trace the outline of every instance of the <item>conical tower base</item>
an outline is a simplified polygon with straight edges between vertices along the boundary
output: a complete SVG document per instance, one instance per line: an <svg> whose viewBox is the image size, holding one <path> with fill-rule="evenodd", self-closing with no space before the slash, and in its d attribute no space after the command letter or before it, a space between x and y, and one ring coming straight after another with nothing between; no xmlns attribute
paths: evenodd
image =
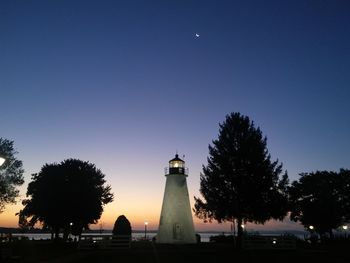
<svg viewBox="0 0 350 263"><path fill-rule="evenodd" d="M167 176L165 189L159 226L156 242L161 243L175 244L184 243L196 243L196 238L189 199L186 178L186 174L168 174Z"/></svg>

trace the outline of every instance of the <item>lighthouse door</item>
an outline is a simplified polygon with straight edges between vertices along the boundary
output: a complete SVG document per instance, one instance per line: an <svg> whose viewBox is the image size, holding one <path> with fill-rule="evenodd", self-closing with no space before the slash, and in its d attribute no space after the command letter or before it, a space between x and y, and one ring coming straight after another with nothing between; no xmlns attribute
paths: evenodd
<svg viewBox="0 0 350 263"><path fill-rule="evenodd" d="M173 238L176 240L182 240L183 238L183 230L181 224L177 223L176 222L173 226Z"/></svg>

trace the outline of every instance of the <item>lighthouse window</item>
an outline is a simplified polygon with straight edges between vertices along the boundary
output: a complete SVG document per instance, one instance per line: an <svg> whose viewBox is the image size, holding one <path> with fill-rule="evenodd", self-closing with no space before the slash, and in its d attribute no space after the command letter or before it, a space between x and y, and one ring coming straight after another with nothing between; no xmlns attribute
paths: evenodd
<svg viewBox="0 0 350 263"><path fill-rule="evenodd" d="M176 161L172 161L174 162L170 162L170 167L173 168L180 168L178 167L183 168L184 167L184 163L182 162Z"/></svg>

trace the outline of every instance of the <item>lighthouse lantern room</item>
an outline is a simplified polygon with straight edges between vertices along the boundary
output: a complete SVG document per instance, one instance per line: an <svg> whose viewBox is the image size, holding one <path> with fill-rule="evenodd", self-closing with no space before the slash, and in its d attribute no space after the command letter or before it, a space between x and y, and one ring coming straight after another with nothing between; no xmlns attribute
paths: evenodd
<svg viewBox="0 0 350 263"><path fill-rule="evenodd" d="M169 167L166 167L165 169L165 173L166 175L171 174L182 174L186 176L187 176L188 172L188 170L185 166L185 162L177 156L179 155L177 153L174 158L169 161Z"/></svg>

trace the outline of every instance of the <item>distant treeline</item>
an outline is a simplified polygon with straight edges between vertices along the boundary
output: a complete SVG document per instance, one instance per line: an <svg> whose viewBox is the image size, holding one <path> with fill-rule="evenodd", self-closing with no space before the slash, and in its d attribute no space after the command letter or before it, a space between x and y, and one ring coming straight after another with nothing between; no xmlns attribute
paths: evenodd
<svg viewBox="0 0 350 263"><path fill-rule="evenodd" d="M49 231L40 229L38 228L34 228L24 232L24 231L19 228L10 228L0 227L0 233L50 233Z"/></svg>

